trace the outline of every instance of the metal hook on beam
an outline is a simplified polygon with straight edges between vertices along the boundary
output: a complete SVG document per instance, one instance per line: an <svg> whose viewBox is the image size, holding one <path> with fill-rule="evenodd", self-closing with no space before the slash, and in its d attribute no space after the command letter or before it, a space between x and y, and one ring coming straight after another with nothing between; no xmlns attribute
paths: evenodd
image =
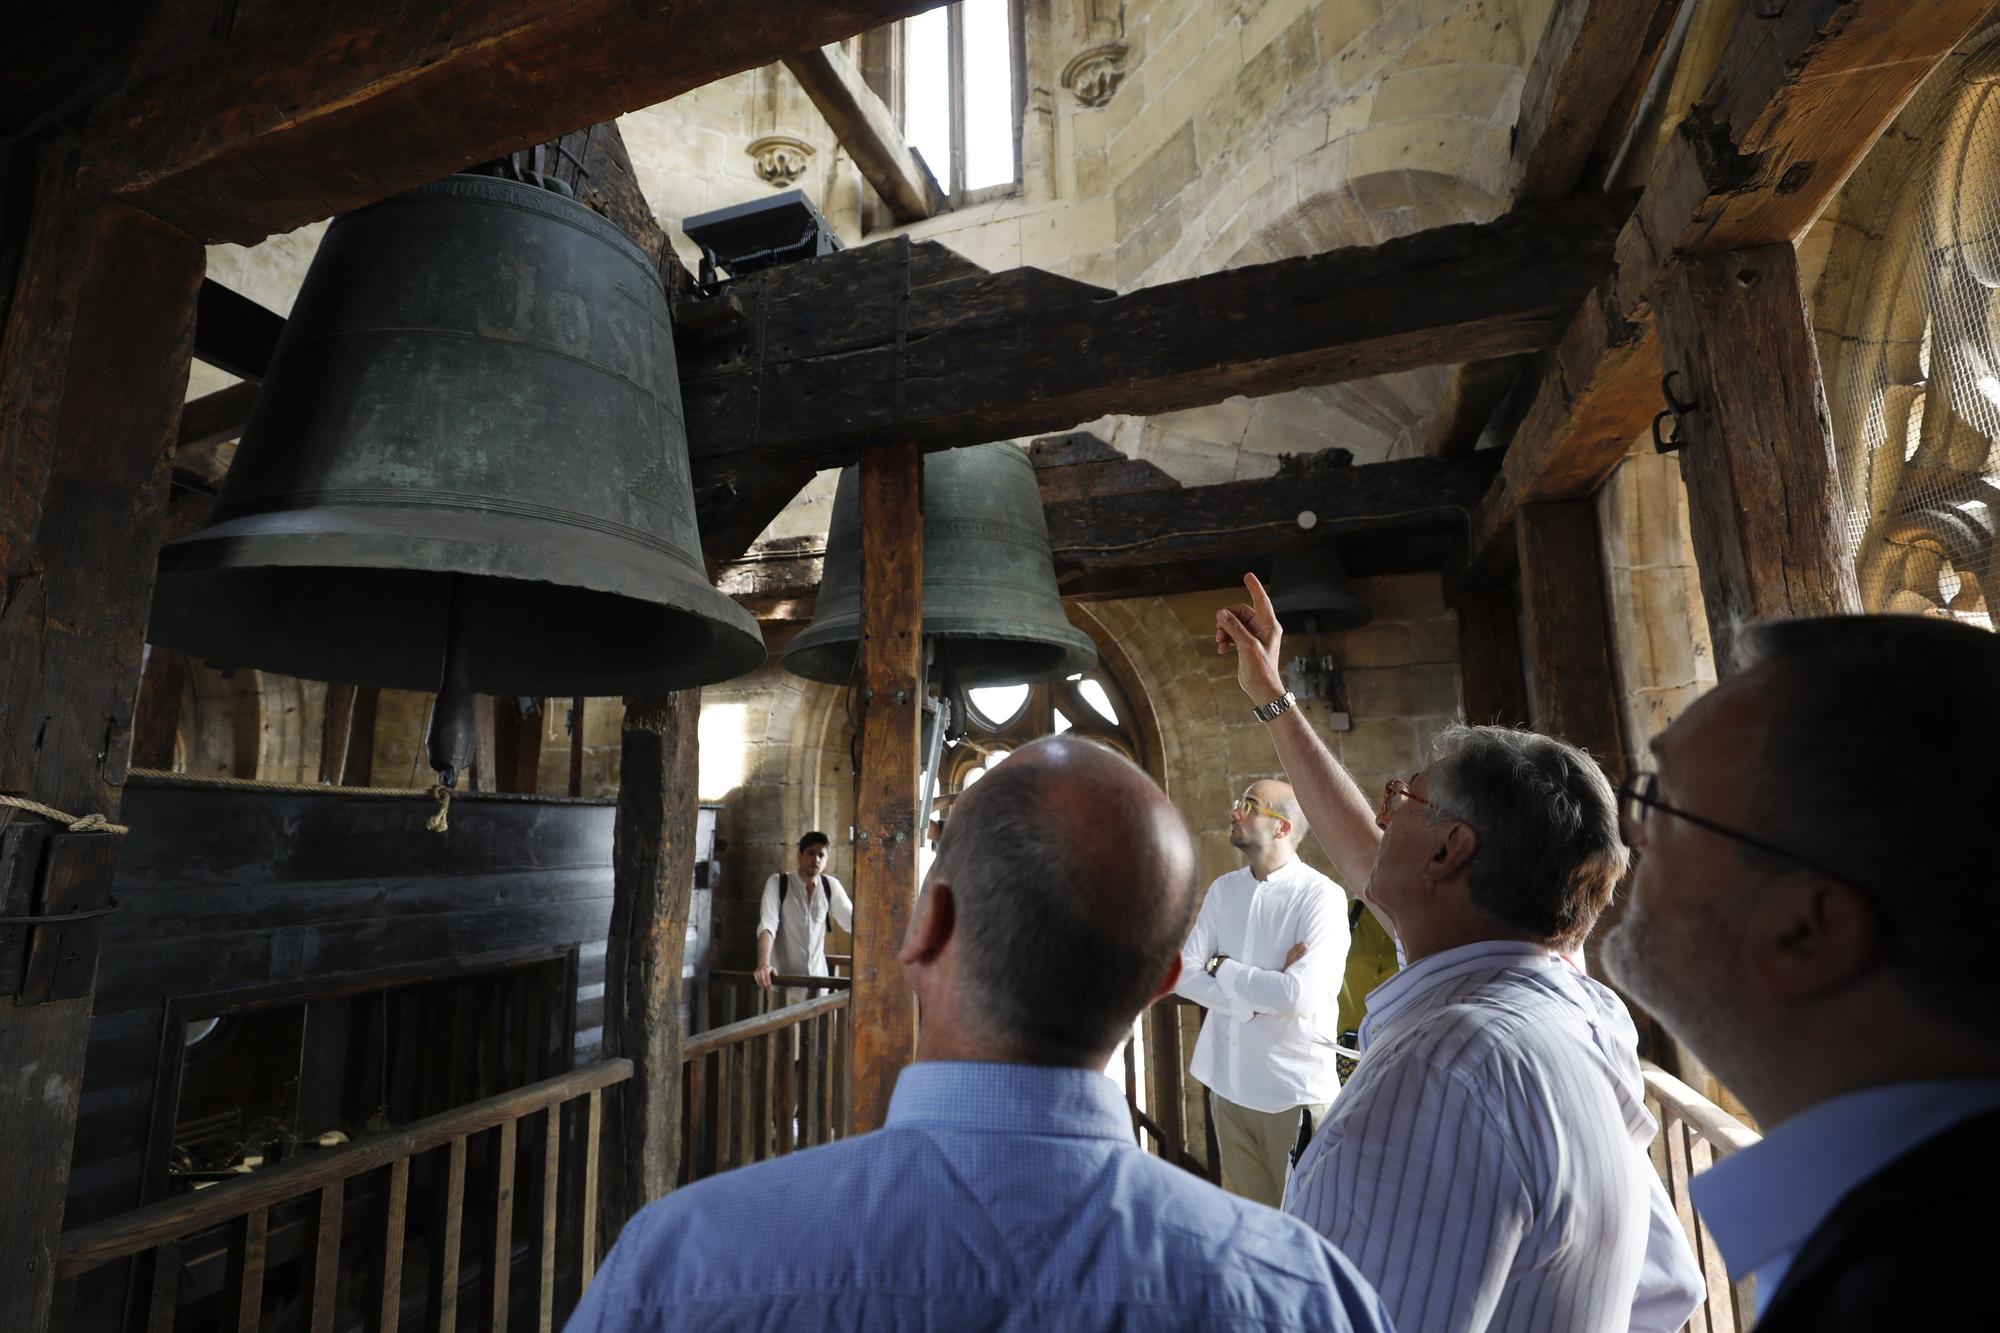
<svg viewBox="0 0 2000 1333"><path fill-rule="evenodd" d="M1661 392L1666 408L1654 416L1652 423L1652 433L1656 452L1662 454L1674 452L1686 444L1681 431L1681 418L1699 409L1695 401L1682 401L1675 392L1674 383L1680 371L1668 369L1661 382ZM1663 435L1661 427L1669 418L1674 421L1671 435Z"/></svg>

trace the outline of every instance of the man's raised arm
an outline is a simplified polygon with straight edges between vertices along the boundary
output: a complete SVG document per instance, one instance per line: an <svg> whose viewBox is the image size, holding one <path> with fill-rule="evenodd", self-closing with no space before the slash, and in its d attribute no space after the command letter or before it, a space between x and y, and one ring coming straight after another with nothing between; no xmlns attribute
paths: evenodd
<svg viewBox="0 0 2000 1333"><path fill-rule="evenodd" d="M1376 807L1314 732L1299 709L1292 707L1266 724L1308 824L1334 862L1344 883L1357 886L1367 883L1382 836L1376 824ZM1238 683L1254 707L1272 703L1286 693L1278 663L1282 631L1266 591L1254 574L1245 574L1250 599L1217 612L1216 642L1218 655L1234 650L1238 658Z"/></svg>

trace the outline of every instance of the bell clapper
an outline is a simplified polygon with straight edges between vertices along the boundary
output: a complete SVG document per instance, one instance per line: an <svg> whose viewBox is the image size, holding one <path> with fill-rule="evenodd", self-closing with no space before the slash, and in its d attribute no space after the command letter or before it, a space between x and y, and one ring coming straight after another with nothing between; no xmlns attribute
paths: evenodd
<svg viewBox="0 0 2000 1333"><path fill-rule="evenodd" d="M461 590L461 576L454 575L450 592L445 657L427 739L427 756L442 788L454 789L460 772L469 767L473 755L476 731L472 693L469 686L468 625Z"/></svg>

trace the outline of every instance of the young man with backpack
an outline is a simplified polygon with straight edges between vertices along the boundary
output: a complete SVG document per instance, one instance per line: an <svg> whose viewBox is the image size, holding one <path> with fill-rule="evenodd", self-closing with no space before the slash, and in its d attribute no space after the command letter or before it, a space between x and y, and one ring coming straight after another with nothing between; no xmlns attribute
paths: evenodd
<svg viewBox="0 0 2000 1333"><path fill-rule="evenodd" d="M822 831L804 833L797 843L797 873L780 872L771 876L764 887L758 928L755 979L760 987L771 989L773 975L829 976L825 947L828 915L845 930L852 931L852 901L838 880L824 871L830 855L829 839ZM786 1003L797 1003L807 998L803 988L787 988Z"/></svg>

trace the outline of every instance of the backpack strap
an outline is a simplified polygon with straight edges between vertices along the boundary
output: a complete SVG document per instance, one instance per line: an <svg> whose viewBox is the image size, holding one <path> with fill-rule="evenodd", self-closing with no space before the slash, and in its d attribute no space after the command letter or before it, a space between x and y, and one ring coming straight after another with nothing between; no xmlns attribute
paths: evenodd
<svg viewBox="0 0 2000 1333"><path fill-rule="evenodd" d="M781 910L787 895L789 884L789 873L781 872L779 876L779 897Z"/></svg>

